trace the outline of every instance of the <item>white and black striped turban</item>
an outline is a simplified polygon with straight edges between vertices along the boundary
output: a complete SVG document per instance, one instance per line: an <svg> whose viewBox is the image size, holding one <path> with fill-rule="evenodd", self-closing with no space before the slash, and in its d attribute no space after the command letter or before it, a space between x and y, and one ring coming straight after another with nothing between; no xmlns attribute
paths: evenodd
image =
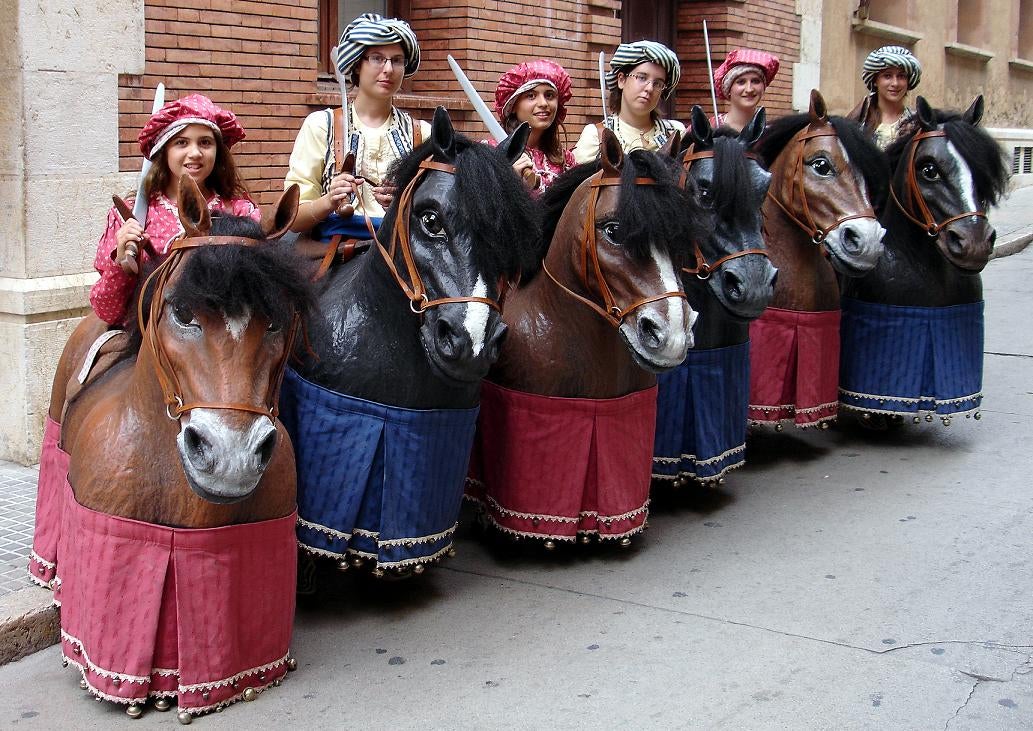
<svg viewBox="0 0 1033 731"><path fill-rule="evenodd" d="M908 89L912 90L919 85L922 71L921 64L909 49L900 46L888 45L872 51L867 57L864 63L861 77L867 88L872 92L876 91L875 79L881 71L890 68L901 68L908 77Z"/></svg>
<svg viewBox="0 0 1033 731"><path fill-rule="evenodd" d="M374 13L366 13L359 16L347 26L341 36L338 48L337 67L345 78L369 47L386 45L394 43L401 45L405 59L404 77L408 78L415 74L420 64L420 49L414 32L406 22L395 18L386 18Z"/></svg>
<svg viewBox="0 0 1033 731"><path fill-rule="evenodd" d="M605 78L608 90L614 91L618 88L617 81L617 72L626 74L639 64L646 62L652 62L662 67L666 73L666 83L661 97L667 99L676 87L680 79L680 64L677 56L671 49L656 41L643 40L630 43L623 43L618 46L609 63L610 69Z"/></svg>

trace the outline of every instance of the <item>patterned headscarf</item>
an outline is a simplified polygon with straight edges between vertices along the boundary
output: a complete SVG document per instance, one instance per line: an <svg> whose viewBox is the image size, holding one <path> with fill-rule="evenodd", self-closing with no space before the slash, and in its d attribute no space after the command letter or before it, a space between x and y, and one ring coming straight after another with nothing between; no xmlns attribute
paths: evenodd
<svg viewBox="0 0 1033 731"><path fill-rule="evenodd" d="M386 18L374 13L364 13L348 24L341 36L338 47L337 65L343 77L347 78L349 73L369 47L386 45L397 43L401 45L405 59L404 78L409 78L415 74L420 64L420 49L414 32L406 22L395 18Z"/></svg>
<svg viewBox="0 0 1033 731"><path fill-rule="evenodd" d="M861 77L869 91L876 92L875 79L881 71L890 68L901 68L908 77L908 91L918 87L921 77L922 69L920 63L910 50L900 46L888 45L872 51L865 60Z"/></svg>
<svg viewBox="0 0 1033 731"><path fill-rule="evenodd" d="M779 57L763 51L752 49L734 49L728 53L725 60L714 72L715 89L719 98L728 100L731 86L735 79L749 71L757 71L765 80L765 86L769 86L773 80L780 66Z"/></svg>
<svg viewBox="0 0 1033 731"><path fill-rule="evenodd" d="M570 75L558 64L546 59L540 59L529 62L521 63L505 72L500 79L495 91L495 112L499 119L503 122L518 97L525 92L541 84L547 84L556 91L558 103L556 122L561 123L566 115L566 104L572 96Z"/></svg>
<svg viewBox="0 0 1033 731"><path fill-rule="evenodd" d="M621 43L609 61L610 71L605 74L606 87L612 92L618 90L617 77L618 72L627 74L636 66L645 62L652 62L662 67L666 73L666 83L662 95L663 100L671 96L680 79L680 65L676 54L670 49L656 41L643 40L630 43Z"/></svg>
<svg viewBox="0 0 1033 731"><path fill-rule="evenodd" d="M206 96L199 94L192 94L167 103L160 110L152 115L141 131L138 138L142 155L151 160L165 144L190 124L198 124L208 127L221 137L226 147L231 147L245 137L245 132L234 114L217 106Z"/></svg>

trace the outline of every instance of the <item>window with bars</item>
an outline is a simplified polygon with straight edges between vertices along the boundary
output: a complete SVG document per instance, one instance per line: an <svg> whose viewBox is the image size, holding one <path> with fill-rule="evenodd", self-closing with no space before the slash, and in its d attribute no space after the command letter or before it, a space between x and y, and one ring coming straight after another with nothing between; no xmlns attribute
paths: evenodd
<svg viewBox="0 0 1033 731"><path fill-rule="evenodd" d="M393 2L389 0L319 0L319 17L318 66L321 73L333 74L330 57L330 50L337 42L348 23L362 13L372 12L385 16L406 19L401 2Z"/></svg>
<svg viewBox="0 0 1033 731"><path fill-rule="evenodd" d="M1013 148L1012 175L1023 174L1029 174L1033 173L1033 147L1023 147L1017 146Z"/></svg>

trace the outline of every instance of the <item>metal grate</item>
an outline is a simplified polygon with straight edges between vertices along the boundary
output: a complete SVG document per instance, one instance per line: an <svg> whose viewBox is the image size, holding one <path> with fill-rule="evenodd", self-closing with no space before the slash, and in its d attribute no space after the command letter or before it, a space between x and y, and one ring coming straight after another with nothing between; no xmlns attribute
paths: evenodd
<svg viewBox="0 0 1033 731"><path fill-rule="evenodd" d="M1012 174L1029 174L1033 173L1033 147L1021 147L1017 146L1013 148L1012 170Z"/></svg>

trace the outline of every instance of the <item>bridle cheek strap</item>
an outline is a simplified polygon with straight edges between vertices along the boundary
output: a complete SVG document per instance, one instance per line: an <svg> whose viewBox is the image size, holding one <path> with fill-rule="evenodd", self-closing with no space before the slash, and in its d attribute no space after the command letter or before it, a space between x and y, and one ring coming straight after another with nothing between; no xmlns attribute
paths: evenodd
<svg viewBox="0 0 1033 731"><path fill-rule="evenodd" d="M186 412L197 408L232 410L260 414L274 420L278 415L279 390L284 376L287 360L292 350L300 324L300 317L295 313L288 329L282 356L271 372L265 403L258 405L245 403L185 401L182 388L167 352L158 335L158 327L165 308L164 293L169 280L187 252L203 246L232 244L250 246L257 245L259 240L234 236L200 236L180 238L173 242L168 258L154 270L145 282L141 292L146 291L153 281L154 285L147 321L143 316L143 297L138 298L137 313L144 343L151 350L156 378L162 391L167 415L171 420L177 420Z"/></svg>
<svg viewBox="0 0 1033 731"><path fill-rule="evenodd" d="M763 249L743 249L721 257L712 263L708 263L698 243L694 241L694 251L697 264L694 268L683 267L682 272L689 274L695 274L699 280L708 280L712 273L725 263L732 260L750 255L756 255L770 258L768 252Z"/></svg>
<svg viewBox="0 0 1033 731"><path fill-rule="evenodd" d="M877 220L874 212L857 214L842 217L823 227L818 226L810 210L804 180L804 163L802 150L794 166L791 188L791 202L796 199L798 190L800 202L805 220L801 219L791 212L788 206L769 189L767 195L782 211L783 213L811 238L812 242L822 247L823 253L827 254L822 245L830 233L847 221L857 219L866 219ZM795 141L801 147L810 139L818 137L838 137L835 129L829 125L808 131Z"/></svg>
<svg viewBox="0 0 1033 731"><path fill-rule="evenodd" d="M915 172L914 160L916 156L918 145L924 139L936 137L946 137L946 133L942 130L931 130L921 132L915 135L912 140L907 160L906 198L909 202L917 204L919 218L901 203L894 190L893 184L890 188L890 195L896 205L907 218L924 230L932 238L936 238L942 230L954 222L971 217L978 217L987 218L985 211L977 210L959 214L937 223L928 206L921 191Z"/></svg>
<svg viewBox="0 0 1033 731"><path fill-rule="evenodd" d="M547 275L560 289L597 312L615 327L619 327L628 315L642 306L661 300L671 298L687 299L683 291L668 292L643 298L624 308L618 305L605 279L598 257L598 245L595 234L596 222L596 210L601 187L621 185L621 179L616 177L604 178L602 170L590 179L591 190L587 215L581 240L579 278L585 289L591 292L588 275L590 266L596 282L599 294L603 302L602 306L585 297L581 296L558 281L542 261L542 267ZM634 178L634 185L655 185L653 178Z"/></svg>
<svg viewBox="0 0 1033 731"><path fill-rule="evenodd" d="M421 314L430 308L445 304L460 303L481 303L501 313L501 296L499 301L487 297L464 296L429 299L422 279L419 273L409 241L409 220L415 188L427 170L434 170L455 175L455 165L434 161L429 157L420 163L418 171L399 198L390 250L386 249L379 240L369 224L367 224L376 245L390 272L409 301L410 310L416 314ZM395 253L400 247L408 279L403 278L394 261Z"/></svg>

